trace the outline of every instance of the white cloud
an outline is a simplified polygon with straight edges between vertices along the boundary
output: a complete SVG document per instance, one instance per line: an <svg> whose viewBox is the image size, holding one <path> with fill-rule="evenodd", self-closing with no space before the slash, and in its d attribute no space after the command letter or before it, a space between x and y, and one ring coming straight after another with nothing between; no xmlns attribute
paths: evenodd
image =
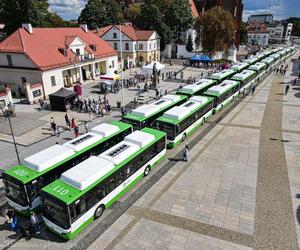
<svg viewBox="0 0 300 250"><path fill-rule="evenodd" d="M88 0L49 0L50 8L51 11L57 13L65 19L77 19L80 14L81 11L84 7L87 1Z"/></svg>

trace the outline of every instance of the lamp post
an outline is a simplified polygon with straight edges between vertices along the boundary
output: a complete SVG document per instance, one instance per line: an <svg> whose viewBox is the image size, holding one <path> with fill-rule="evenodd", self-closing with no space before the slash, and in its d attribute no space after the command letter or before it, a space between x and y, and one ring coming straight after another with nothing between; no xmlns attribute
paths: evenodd
<svg viewBox="0 0 300 250"><path fill-rule="evenodd" d="M121 106L124 110L124 91L123 76L123 51L122 42L122 38L121 23L119 27L120 41L120 49L121 65L121 78L122 94L122 104Z"/></svg>
<svg viewBox="0 0 300 250"><path fill-rule="evenodd" d="M13 140L14 145L17 157L18 163L18 164L22 164L20 162L19 154L17 149L17 145L16 144L14 135L12 125L11 126L10 113L8 112L7 111L6 116L8 119L11 132L11 133Z"/></svg>

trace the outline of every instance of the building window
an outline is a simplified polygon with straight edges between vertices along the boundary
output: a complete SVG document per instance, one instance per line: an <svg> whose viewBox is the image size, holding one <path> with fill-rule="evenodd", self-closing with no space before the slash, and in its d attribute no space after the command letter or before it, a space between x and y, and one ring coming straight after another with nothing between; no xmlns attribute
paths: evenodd
<svg viewBox="0 0 300 250"><path fill-rule="evenodd" d="M151 50L152 49L151 42L149 44L149 50Z"/></svg>
<svg viewBox="0 0 300 250"><path fill-rule="evenodd" d="M11 55L6 55L8 64L8 66L13 66Z"/></svg>
<svg viewBox="0 0 300 250"><path fill-rule="evenodd" d="M125 50L129 50L129 43L125 43Z"/></svg>
<svg viewBox="0 0 300 250"><path fill-rule="evenodd" d="M50 79L51 77L51 83L52 87L55 86L56 86L56 81L55 76L51 76Z"/></svg>
<svg viewBox="0 0 300 250"><path fill-rule="evenodd" d="M80 54L80 49L76 49L76 55L79 56Z"/></svg>
<svg viewBox="0 0 300 250"><path fill-rule="evenodd" d="M154 42L153 44L153 48L155 51L156 47L156 42Z"/></svg>
<svg viewBox="0 0 300 250"><path fill-rule="evenodd" d="M134 49L137 50L137 44L135 42L134 47Z"/></svg>
<svg viewBox="0 0 300 250"><path fill-rule="evenodd" d="M114 43L114 49L117 50L118 50L118 47L117 43Z"/></svg>
<svg viewBox="0 0 300 250"><path fill-rule="evenodd" d="M143 50L143 44L139 44L139 50Z"/></svg>
<svg viewBox="0 0 300 250"><path fill-rule="evenodd" d="M115 67L114 62L114 60L112 60L112 67L114 68Z"/></svg>
<svg viewBox="0 0 300 250"><path fill-rule="evenodd" d="M113 33L113 38L116 39L117 37L117 33Z"/></svg>

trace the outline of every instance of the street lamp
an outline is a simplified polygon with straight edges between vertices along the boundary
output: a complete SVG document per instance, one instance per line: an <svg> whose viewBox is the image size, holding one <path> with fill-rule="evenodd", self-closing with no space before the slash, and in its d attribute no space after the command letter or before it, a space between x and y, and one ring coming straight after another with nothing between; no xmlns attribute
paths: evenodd
<svg viewBox="0 0 300 250"><path fill-rule="evenodd" d="M22 164L20 162L19 154L18 152L16 143L14 135L13 130L11 123L10 116L10 112L7 111L5 116L8 118L10 128L12 137L13 139L13 141L16 153L18 162L18 164Z"/></svg>
<svg viewBox="0 0 300 250"><path fill-rule="evenodd" d="M121 23L119 27L120 41L120 49L121 65L121 78L122 94L122 104L121 106L124 110L124 91L123 76L123 51L122 42L122 38Z"/></svg>

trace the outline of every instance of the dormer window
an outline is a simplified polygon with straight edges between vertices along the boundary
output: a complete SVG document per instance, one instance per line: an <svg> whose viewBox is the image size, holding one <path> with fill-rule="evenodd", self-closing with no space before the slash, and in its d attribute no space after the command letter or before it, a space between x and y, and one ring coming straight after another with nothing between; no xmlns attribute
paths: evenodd
<svg viewBox="0 0 300 250"><path fill-rule="evenodd" d="M65 57L68 56L67 52L67 48L60 48L58 49L60 53L64 55Z"/></svg>
<svg viewBox="0 0 300 250"><path fill-rule="evenodd" d="M11 55L6 55L8 64L8 66L13 66Z"/></svg>
<svg viewBox="0 0 300 250"><path fill-rule="evenodd" d="M80 49L76 49L76 55L79 56L80 56Z"/></svg>
<svg viewBox="0 0 300 250"><path fill-rule="evenodd" d="M114 32L113 34L113 38L116 39L117 37L117 33Z"/></svg>
<svg viewBox="0 0 300 250"><path fill-rule="evenodd" d="M90 48L94 51L96 51L96 44L90 44Z"/></svg>

